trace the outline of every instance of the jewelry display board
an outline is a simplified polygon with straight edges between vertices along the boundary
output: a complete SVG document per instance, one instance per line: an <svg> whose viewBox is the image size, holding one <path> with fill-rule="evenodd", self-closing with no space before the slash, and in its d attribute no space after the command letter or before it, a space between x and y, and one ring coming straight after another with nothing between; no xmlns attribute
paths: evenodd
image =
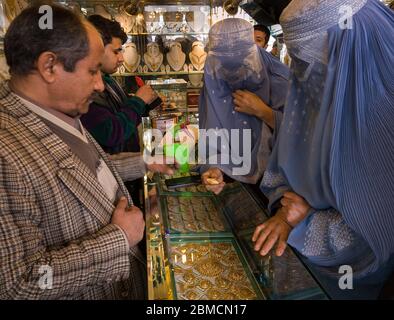
<svg viewBox="0 0 394 320"><path fill-rule="evenodd" d="M170 258L172 265L172 275L175 286L174 291L177 299L184 300L255 300L264 298L256 281L252 274L237 245L233 239L210 240L197 239L193 240L171 240Z"/></svg>
<svg viewBox="0 0 394 320"><path fill-rule="evenodd" d="M194 176L198 176L199 174L195 172L186 172L184 173L177 173L173 175L155 174L155 180L157 184L159 194L162 195L190 195L188 196L194 195L194 196L198 195L202 196L207 195L212 195L206 188L203 184L181 187L177 187L170 190L166 187L165 180L167 179L171 179L183 177Z"/></svg>
<svg viewBox="0 0 394 320"><path fill-rule="evenodd" d="M163 102L163 106L162 104L163 111L179 110L180 111L187 111L187 82L182 79L160 79L158 80L149 80L145 83L148 84L158 93Z"/></svg>
<svg viewBox="0 0 394 320"><path fill-rule="evenodd" d="M197 193L176 191L158 191L161 187L157 182L184 175L155 177L156 183L148 183L147 176L144 184L146 209L148 272L148 285L149 299L172 299L191 300L206 299L210 300L253 299L328 299L327 295L308 269L289 246L282 257L277 257L271 253L264 258L254 251L251 238L256 226L267 219L267 211L263 203L256 200L256 196L249 188L238 182L228 183L219 197L211 193L202 195ZM226 230L205 230L199 222L217 221L219 216ZM183 233L176 228L172 228L174 222L184 228ZM196 224L196 228L186 226L191 221Z"/></svg>
<svg viewBox="0 0 394 320"><path fill-rule="evenodd" d="M162 211L164 214L164 222L166 233L173 237L187 237L195 235L203 236L204 235L211 237L218 237L229 236L230 229L219 204L214 196L193 196L183 195L181 196L170 196L162 197Z"/></svg>

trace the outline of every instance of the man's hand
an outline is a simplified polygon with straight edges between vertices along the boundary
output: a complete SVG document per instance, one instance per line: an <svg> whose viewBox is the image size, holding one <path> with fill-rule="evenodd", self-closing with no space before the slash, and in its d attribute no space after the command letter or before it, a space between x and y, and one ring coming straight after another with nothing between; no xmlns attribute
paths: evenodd
<svg viewBox="0 0 394 320"><path fill-rule="evenodd" d="M233 93L233 101L235 105L235 111L243 113L254 116L265 122L272 128L273 128L275 124L274 121L273 112L271 108L255 94L250 92L246 90L238 90Z"/></svg>
<svg viewBox="0 0 394 320"><path fill-rule="evenodd" d="M282 210L285 215L286 220L293 228L304 219L307 215L311 208L311 206L307 203L305 199L293 192L285 192L280 202L282 206Z"/></svg>
<svg viewBox="0 0 394 320"><path fill-rule="evenodd" d="M202 174L202 182L208 190L214 192L215 194L219 194L223 189L225 185L225 183L223 180L223 175L219 168L211 168Z"/></svg>
<svg viewBox="0 0 394 320"><path fill-rule="evenodd" d="M255 231L252 237L252 241L255 242L254 249L255 251L259 251L260 255L264 256L269 253L277 242L276 251L276 256L281 256L284 252L287 246L287 240L291 230L291 226L286 222L284 214L281 207L275 215L264 223L256 227Z"/></svg>
<svg viewBox="0 0 394 320"><path fill-rule="evenodd" d="M168 175L172 175L174 174L174 170L172 168L165 164L158 164L154 163L152 164L148 164L146 165L148 170L152 172L156 172L161 173Z"/></svg>
<svg viewBox="0 0 394 320"><path fill-rule="evenodd" d="M149 163L146 163L146 169L152 172L156 172L161 173L168 175L172 175L175 174L175 170L171 167L177 168L180 166L179 165L176 161L175 157L169 156L165 156L163 157L160 155L156 156L155 156L150 159ZM171 166L168 165L170 164Z"/></svg>
<svg viewBox="0 0 394 320"><path fill-rule="evenodd" d="M127 237L130 247L137 245L143 238L145 228L145 224L141 210L137 207L133 206L128 208L127 198L122 197L119 201L114 211L111 219L111 223L116 225L122 229L125 233Z"/></svg>
<svg viewBox="0 0 394 320"><path fill-rule="evenodd" d="M150 85L144 85L138 89L135 95L140 98L147 104L149 104L153 102L157 97L157 95Z"/></svg>

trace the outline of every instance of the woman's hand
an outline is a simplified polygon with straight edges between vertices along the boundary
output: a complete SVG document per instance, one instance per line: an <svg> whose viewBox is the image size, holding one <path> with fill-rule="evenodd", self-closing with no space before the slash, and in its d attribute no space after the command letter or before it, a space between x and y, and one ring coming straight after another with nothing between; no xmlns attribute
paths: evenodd
<svg viewBox="0 0 394 320"><path fill-rule="evenodd" d="M277 256L281 256L284 252L286 248L288 238L292 228L305 219L309 212L311 207L306 201L305 199L293 192L285 192L280 202L282 206L275 215L264 223L257 227L253 235L252 240L255 244L254 249L259 252L264 257L274 246L277 242L276 253Z"/></svg>
<svg viewBox="0 0 394 320"><path fill-rule="evenodd" d="M259 251L260 255L264 256L269 253L277 242L276 252L275 252L277 256L281 256L284 252L287 246L287 240L292 228L285 220L285 215L281 207L275 215L264 223L256 227L255 231L252 238L252 241L255 242L254 249L255 251Z"/></svg>
<svg viewBox="0 0 394 320"><path fill-rule="evenodd" d="M305 199L293 192L285 192L280 202L282 206L283 212L284 212L286 221L293 227L294 227L304 219L307 215L311 208Z"/></svg>
<svg viewBox="0 0 394 320"><path fill-rule="evenodd" d="M215 194L219 194L223 189L225 185L225 183L223 180L223 175L220 169L216 168L211 168L202 174L202 182L208 190L214 192Z"/></svg>
<svg viewBox="0 0 394 320"><path fill-rule="evenodd" d="M266 123L273 129L275 125L274 118L272 109L261 100L257 95L246 90L238 90L233 93L233 101L235 105L235 111L243 113L254 116L258 118Z"/></svg>

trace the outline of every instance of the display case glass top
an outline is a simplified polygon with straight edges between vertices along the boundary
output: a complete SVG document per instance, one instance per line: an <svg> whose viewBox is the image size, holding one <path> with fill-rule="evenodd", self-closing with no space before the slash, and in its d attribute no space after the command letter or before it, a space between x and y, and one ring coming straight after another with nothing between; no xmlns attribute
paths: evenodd
<svg viewBox="0 0 394 320"><path fill-rule="evenodd" d="M216 196L197 185L183 189L166 189L164 181L173 177L155 175L152 184L145 180L148 268L148 279L149 299L213 300L282 299L328 299L323 289L289 246L280 258L272 254L262 257L253 250L252 235L256 226L268 218L265 205L250 188L238 182L228 183L220 195Z"/></svg>

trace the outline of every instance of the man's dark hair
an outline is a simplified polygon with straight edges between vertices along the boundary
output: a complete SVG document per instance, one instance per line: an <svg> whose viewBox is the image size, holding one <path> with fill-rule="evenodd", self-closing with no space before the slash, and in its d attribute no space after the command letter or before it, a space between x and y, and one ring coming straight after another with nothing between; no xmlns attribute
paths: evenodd
<svg viewBox="0 0 394 320"><path fill-rule="evenodd" d="M120 25L117 21L112 21L103 17L99 15L92 15L88 17L89 22L93 24L99 32L101 34L103 42L104 42L104 46L112 42L112 38L120 38L123 45L127 40L127 34L123 30Z"/></svg>
<svg viewBox="0 0 394 320"><path fill-rule="evenodd" d="M36 4L25 9L12 21L5 36L4 43L4 48L7 64L9 65L11 74L24 76L30 74L36 67L37 58L44 52L49 51L54 53L62 64L67 72L73 72L78 61L86 57L89 53L89 42L86 27L78 16L71 11L59 5L51 4L53 16L53 29L41 29L39 23L40 19L46 13L39 13L40 4ZM42 21L46 22L45 17Z"/></svg>
<svg viewBox="0 0 394 320"><path fill-rule="evenodd" d="M264 25L260 24L258 24L253 26L254 30L263 32L264 34L265 32L265 43L266 45L269 41L271 33L268 27Z"/></svg>

